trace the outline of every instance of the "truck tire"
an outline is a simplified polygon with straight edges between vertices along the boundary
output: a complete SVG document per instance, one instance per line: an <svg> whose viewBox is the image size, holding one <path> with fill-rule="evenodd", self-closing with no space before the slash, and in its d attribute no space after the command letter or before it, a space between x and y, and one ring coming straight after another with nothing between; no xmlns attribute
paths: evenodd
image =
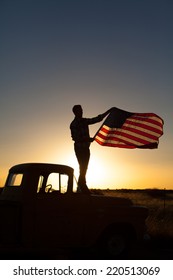
<svg viewBox="0 0 173 280"><path fill-rule="evenodd" d="M107 259L118 259L127 257L128 249L129 242L127 234L119 230L117 230L116 229L108 232L104 235L101 243L102 243L101 245L103 257Z"/></svg>

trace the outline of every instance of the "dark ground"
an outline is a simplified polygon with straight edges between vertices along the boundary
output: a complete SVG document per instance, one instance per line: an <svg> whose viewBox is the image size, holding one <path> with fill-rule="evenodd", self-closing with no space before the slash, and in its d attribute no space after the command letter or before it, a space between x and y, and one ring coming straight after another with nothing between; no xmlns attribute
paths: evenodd
<svg viewBox="0 0 173 280"><path fill-rule="evenodd" d="M103 255L97 254L91 250L78 249L72 250L68 249L68 250L61 249L54 252L50 251L28 251L27 253L20 250L17 252L15 252L11 249L5 250L7 251L0 250L0 260L23 259L40 259L47 260L51 259L64 260L90 260L107 259L107 257ZM134 245L123 258L118 258L116 259L139 260L173 260L173 239L166 239L159 237L144 242L144 243Z"/></svg>

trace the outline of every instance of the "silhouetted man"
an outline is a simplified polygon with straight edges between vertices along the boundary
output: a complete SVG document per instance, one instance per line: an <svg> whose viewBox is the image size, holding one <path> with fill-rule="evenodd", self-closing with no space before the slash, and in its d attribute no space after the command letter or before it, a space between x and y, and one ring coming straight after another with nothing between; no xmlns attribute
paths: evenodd
<svg viewBox="0 0 173 280"><path fill-rule="evenodd" d="M74 120L72 121L70 125L71 133L72 138L74 142L74 148L75 152L79 165L79 170L78 187L78 191L84 193L90 193L86 183L86 174L90 157L90 144L94 139L90 137L89 132L89 125L97 123L103 120L104 117L109 114L110 110L106 111L105 113L101 114L96 117L92 118L83 118L83 110L81 106L82 105L75 105L72 110L75 116Z"/></svg>

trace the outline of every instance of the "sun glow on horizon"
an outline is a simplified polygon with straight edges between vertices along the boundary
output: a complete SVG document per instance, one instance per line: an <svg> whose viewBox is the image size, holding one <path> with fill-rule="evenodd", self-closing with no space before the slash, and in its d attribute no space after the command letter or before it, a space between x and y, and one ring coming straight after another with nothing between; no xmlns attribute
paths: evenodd
<svg viewBox="0 0 173 280"><path fill-rule="evenodd" d="M105 177L106 169L104 165L100 160L98 157L94 156L95 157L91 157L88 168L86 176L88 186L91 187L100 186L98 185L103 186L103 182L105 181ZM68 160L66 161L68 165L74 168L74 174L76 178L77 179L78 179L79 173L79 166L76 158L75 155L73 155L66 159Z"/></svg>
<svg viewBox="0 0 173 280"><path fill-rule="evenodd" d="M99 156L93 155L95 156L91 156L86 176L87 184L89 188L114 188L117 187L118 189L122 182L124 178L123 174L123 170L121 170L121 167L115 166L116 165L109 167L108 163L103 161ZM66 163L73 168L74 168L74 174L76 178L77 179L78 179L79 173L79 166L76 158L75 155L71 155L71 156L67 158Z"/></svg>

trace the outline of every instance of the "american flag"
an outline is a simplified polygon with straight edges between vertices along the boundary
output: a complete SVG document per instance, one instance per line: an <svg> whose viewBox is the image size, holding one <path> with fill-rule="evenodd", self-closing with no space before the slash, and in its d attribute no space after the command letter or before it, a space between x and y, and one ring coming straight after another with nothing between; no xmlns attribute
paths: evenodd
<svg viewBox="0 0 173 280"><path fill-rule="evenodd" d="M157 115L153 113L133 113L122 110L115 107L111 109L110 113L99 130L94 137L96 142L104 146L116 147L123 148L147 148L152 149L158 147L159 138L163 133L163 120Z"/></svg>

